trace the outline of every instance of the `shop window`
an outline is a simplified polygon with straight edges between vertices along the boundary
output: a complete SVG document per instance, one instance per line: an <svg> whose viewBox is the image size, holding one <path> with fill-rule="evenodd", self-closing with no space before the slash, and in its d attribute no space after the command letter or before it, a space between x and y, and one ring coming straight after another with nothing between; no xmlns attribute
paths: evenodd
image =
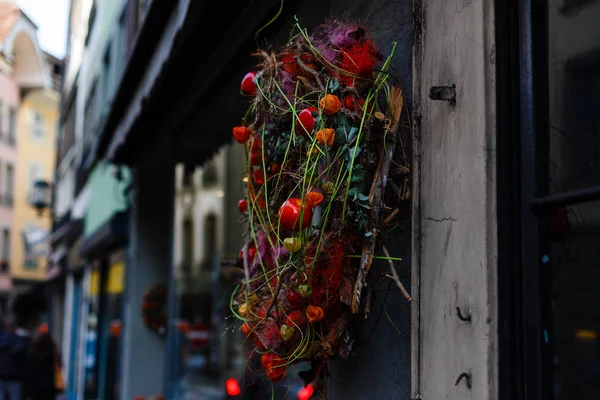
<svg viewBox="0 0 600 400"><path fill-rule="evenodd" d="M98 399L99 383L99 357L98 340L100 315L101 273L100 269L95 269L90 272L89 281L87 321L87 327L85 337L85 351L84 366L85 370L84 377L84 400Z"/></svg>
<svg viewBox="0 0 600 400"><path fill-rule="evenodd" d="M587 22L591 13L600 14L600 2L565 1L565 5L589 4L587 13L565 13L553 4L536 17L547 16L547 21L536 19L525 29L532 30L532 61L530 72L520 75L532 77L530 89L531 97L526 96L521 100L533 104L521 119L533 121L531 125L523 123L522 143L536 144L533 153L526 144L521 157L522 165L520 174L521 203L522 268L516 276L521 280L515 287L522 288L523 304L516 312L523 319L521 367L526 373L523 387L524 397L560 400L600 398L600 347L597 339L600 328L600 247L600 145L600 47L597 40L586 39L600 37L600 25Z"/></svg>

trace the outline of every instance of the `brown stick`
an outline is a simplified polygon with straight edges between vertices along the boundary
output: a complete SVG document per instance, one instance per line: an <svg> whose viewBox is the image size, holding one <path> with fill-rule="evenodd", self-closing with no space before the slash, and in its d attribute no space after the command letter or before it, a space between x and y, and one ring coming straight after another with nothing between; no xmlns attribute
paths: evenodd
<svg viewBox="0 0 600 400"><path fill-rule="evenodd" d="M390 166L396 145L397 134L384 135L389 138L389 142L387 146L387 154L382 152L369 195L369 202L371 206L371 214L373 226L379 223L380 216L383 198L385 191ZM377 229L371 228L372 236L364 239L360 266L355 284L352 305L352 309L353 313L357 313L360 307L361 293L368 273L372 263L375 249L377 234Z"/></svg>
<svg viewBox="0 0 600 400"><path fill-rule="evenodd" d="M282 284L285 279L286 275L292 270L293 265L289 265L283 269L278 280L274 295L274 298L269 307L265 315L268 318L273 308L276 307L277 319L279 315L277 307L278 305L278 299L279 293L281 290ZM269 282L271 278L266 281Z"/></svg>
<svg viewBox="0 0 600 400"><path fill-rule="evenodd" d="M393 210L392 213L385 218L384 223L387 224L399 213L399 209L397 208Z"/></svg>
<svg viewBox="0 0 600 400"><path fill-rule="evenodd" d="M389 180L391 181L389 183L392 189L400 201L401 200L403 199L403 195L402 191L396 184L393 180Z"/></svg>
<svg viewBox="0 0 600 400"><path fill-rule="evenodd" d="M314 77L317 84L321 91L323 91L324 87L319 77L319 73L305 65L299 56L295 56L295 59L298 65L299 66Z"/></svg>
<svg viewBox="0 0 600 400"><path fill-rule="evenodd" d="M385 276L389 277L394 280L401 292L404 296L409 302L412 301L412 298L404 286L401 282L398 275L393 262L389 253L385 246L383 246L383 251L386 256L390 265L390 269L392 273L392 275L387 275Z"/></svg>

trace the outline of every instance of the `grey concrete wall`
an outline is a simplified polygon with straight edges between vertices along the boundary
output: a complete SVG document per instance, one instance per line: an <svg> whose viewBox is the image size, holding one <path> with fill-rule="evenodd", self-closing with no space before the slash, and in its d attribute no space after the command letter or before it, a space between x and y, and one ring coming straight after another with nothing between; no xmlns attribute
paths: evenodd
<svg viewBox="0 0 600 400"><path fill-rule="evenodd" d="M357 340L354 356L348 360L336 360L330 363L327 390L328 399L334 400L349 399L357 400L368 399L393 399L404 400L410 398L411 304L401 294L395 285L388 278L377 279L389 272L388 262L374 262L371 274L378 282L374 288L371 316L365 321L362 314L357 314L356 322ZM393 41L398 42L391 71L405 93L405 110L403 118L407 122L411 107L412 89L412 0L377 0L371 1L333 0L330 14L340 17L344 17L364 23L373 35L383 54L388 55ZM391 236L384 241L392 256L404 258L397 268L401 280L410 292L410 259L411 247L409 226L405 226L405 231Z"/></svg>
<svg viewBox="0 0 600 400"><path fill-rule="evenodd" d="M175 172L173 168L143 168L139 167L134 170L134 200L131 211L129 255L127 260L123 332L122 386L121 399L128 400L138 396L157 396L163 394L164 387L166 340L144 326L141 317L141 305L144 293L154 284L168 281L172 259L172 228L174 209L174 180Z"/></svg>

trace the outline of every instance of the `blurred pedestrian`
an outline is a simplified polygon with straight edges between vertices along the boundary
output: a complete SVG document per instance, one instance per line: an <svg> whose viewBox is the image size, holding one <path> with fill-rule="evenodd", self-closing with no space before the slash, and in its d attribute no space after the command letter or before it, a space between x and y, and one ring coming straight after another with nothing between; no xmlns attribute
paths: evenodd
<svg viewBox="0 0 600 400"><path fill-rule="evenodd" d="M64 383L62 375L62 365L59 352L58 347L47 328L47 325L42 325L37 336L32 340L26 363L26 369L24 383L25 397L31 400L55 400L57 395L64 391Z"/></svg>
<svg viewBox="0 0 600 400"><path fill-rule="evenodd" d="M37 303L33 300L25 295L21 295L16 298L13 305L13 313L15 316L15 329L3 331L0 335L0 400L23 400L23 387L25 376L27 355L29 350L32 332L37 323L39 308Z"/></svg>

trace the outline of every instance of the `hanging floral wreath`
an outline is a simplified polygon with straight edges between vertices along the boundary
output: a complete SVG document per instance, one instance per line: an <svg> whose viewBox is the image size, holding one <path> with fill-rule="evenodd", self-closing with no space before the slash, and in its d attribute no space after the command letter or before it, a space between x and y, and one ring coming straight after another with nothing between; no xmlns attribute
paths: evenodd
<svg viewBox="0 0 600 400"><path fill-rule="evenodd" d="M257 71L249 72L242 80L241 93L252 101L241 125L233 128L234 139L245 146L247 153L246 197L238 202L238 207L248 225L247 241L237 262L244 269L244 279L232 297L232 311L242 322L242 329L254 348L253 356L259 356L267 376L275 383L286 375L286 366L300 360L310 360L317 371L332 357L339 355L345 358L351 353L350 324L352 317L365 305L367 316L371 304L366 281L374 257L389 260L391 276L406 297L410 297L399 280L391 257L382 243L387 231L398 225L397 218L407 212L409 195L409 168L400 121L403 104L402 89L389 84L389 69L395 46L388 57L383 57L362 26L333 20L320 27L311 36L297 23L287 45L277 50L259 50L256 55L261 58ZM314 371L305 378L307 384L318 376ZM376 250L385 254L376 257Z"/></svg>
<svg viewBox="0 0 600 400"><path fill-rule="evenodd" d="M144 294L141 307L143 323L151 330L161 335L166 335L167 319L167 305L168 297L167 284L161 283L153 286Z"/></svg>

